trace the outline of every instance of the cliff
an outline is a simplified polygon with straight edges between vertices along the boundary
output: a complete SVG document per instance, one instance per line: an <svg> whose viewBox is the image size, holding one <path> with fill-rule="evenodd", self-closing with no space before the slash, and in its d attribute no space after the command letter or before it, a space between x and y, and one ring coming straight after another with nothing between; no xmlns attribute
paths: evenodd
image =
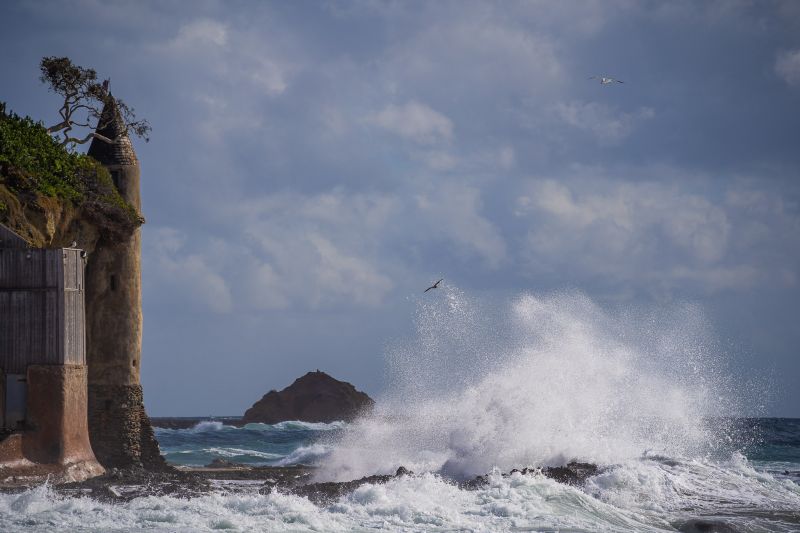
<svg viewBox="0 0 800 533"><path fill-rule="evenodd" d="M33 247L48 248L69 246L73 240L88 253L92 253L101 237L112 241L125 239L135 231L144 221L135 208L125 201L116 189L109 173L100 163L86 155L68 152L54 141L42 126L29 118L22 118L6 112L4 104L0 103L0 222L27 239Z"/></svg>
<svg viewBox="0 0 800 533"><path fill-rule="evenodd" d="M350 421L361 413L370 410L374 405L374 401L366 394L355 389L352 384L337 380L322 371L310 372L294 381L291 385L280 391L270 391L245 412L243 419L244 423L258 422L272 424L288 420L298 420L308 422L331 422L341 420Z"/></svg>

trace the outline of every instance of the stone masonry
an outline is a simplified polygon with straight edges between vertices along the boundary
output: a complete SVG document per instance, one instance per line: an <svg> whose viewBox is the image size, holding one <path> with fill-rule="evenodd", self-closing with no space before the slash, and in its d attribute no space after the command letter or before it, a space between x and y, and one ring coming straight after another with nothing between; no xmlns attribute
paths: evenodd
<svg viewBox="0 0 800 533"><path fill-rule="evenodd" d="M102 236L87 263L86 279L88 393L89 429L92 447L98 460L106 467L144 466L148 468L162 468L165 464L160 454L143 404L140 380L140 366L142 334L141 281L141 233L138 228L126 241L111 241ZM87 152L106 167L122 197L140 212L140 167L114 98L109 92L97 133L116 141L112 145L95 138Z"/></svg>

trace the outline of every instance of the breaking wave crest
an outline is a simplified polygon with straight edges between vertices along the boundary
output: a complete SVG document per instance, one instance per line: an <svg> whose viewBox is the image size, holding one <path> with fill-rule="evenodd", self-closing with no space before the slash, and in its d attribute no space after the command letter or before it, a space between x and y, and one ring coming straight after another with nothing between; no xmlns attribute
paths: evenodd
<svg viewBox="0 0 800 533"><path fill-rule="evenodd" d="M635 459L647 453L686 458L708 457L733 451L735 438L722 415L736 415L745 407L741 388L728 376L723 357L701 311L693 305L676 306L659 312L606 311L580 292L537 296L525 293L508 304L490 305L470 298L451 286L418 305L415 339L392 348L389 359L391 387L374 414L349 426L318 474L320 480L347 480L375 473L390 473L399 466L461 478L489 472L494 466L503 469L562 464L572 459L607 464Z"/></svg>
<svg viewBox="0 0 800 533"><path fill-rule="evenodd" d="M254 423L250 423L239 426L225 424L224 422L215 420L204 420L199 422L191 428L185 429L156 428L158 432L171 431L184 431L198 432L221 431L233 431L241 429L259 431L272 431L276 430L285 431L293 430L304 431L329 431L341 429L347 424L342 421L336 421L331 423L295 421L286 421L274 424Z"/></svg>
<svg viewBox="0 0 800 533"><path fill-rule="evenodd" d="M330 446L322 444L314 444L307 446L302 446L297 449L285 457L276 462L274 466L306 465L313 466L318 465L323 460L330 455L332 449Z"/></svg>

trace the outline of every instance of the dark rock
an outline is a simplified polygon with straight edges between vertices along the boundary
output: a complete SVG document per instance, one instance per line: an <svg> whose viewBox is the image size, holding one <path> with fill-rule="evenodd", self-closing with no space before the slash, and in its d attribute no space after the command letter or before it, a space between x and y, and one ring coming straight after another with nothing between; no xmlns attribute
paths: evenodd
<svg viewBox="0 0 800 533"><path fill-rule="evenodd" d="M206 465L206 468L245 468L248 466L243 464L234 462L219 458L216 458Z"/></svg>
<svg viewBox="0 0 800 533"><path fill-rule="evenodd" d="M407 475L412 475L415 473L411 471L402 466L400 466L397 470L395 474L396 477L399 477Z"/></svg>
<svg viewBox="0 0 800 533"><path fill-rule="evenodd" d="M547 467L541 470L545 476L559 482L572 485L582 485L590 477L596 475L599 471L597 465L589 463L574 462L573 461L564 466L556 467Z"/></svg>
<svg viewBox="0 0 800 533"><path fill-rule="evenodd" d="M683 533L735 533L738 531L724 522L718 520L700 519L691 519L675 525L676 529Z"/></svg>
<svg viewBox="0 0 800 533"><path fill-rule="evenodd" d="M361 413L370 410L375 402L366 394L357 390L349 383L336 380L322 371L310 372L296 380L288 387L279 392L272 390L245 412L242 422L247 423L257 422L271 424L291 420L298 420L308 422L323 422L327 423L340 420L350 421Z"/></svg>
<svg viewBox="0 0 800 533"><path fill-rule="evenodd" d="M555 467L513 469L502 476L509 476L515 473L519 473L523 475L539 473L560 483L578 486L583 485L588 478L593 476L600 472L599 468L596 464L578 462L572 461L566 465ZM488 484L488 480L487 476L476 476L475 478L459 483L459 486L468 490L472 490L480 488Z"/></svg>
<svg viewBox="0 0 800 533"><path fill-rule="evenodd" d="M390 475L374 475L359 479L345 482L332 482L312 483L299 485L290 489L291 493L308 499L318 505L327 505L332 503L341 497L352 492L362 485L367 484L384 484L396 476Z"/></svg>
<svg viewBox="0 0 800 533"><path fill-rule="evenodd" d="M215 486L210 480L259 480L263 482L258 492L264 494L277 491L305 497L318 505L328 505L365 484L381 484L402 476L414 476L413 472L401 466L394 475L374 475L351 481L313 483L312 479L314 468L300 466L278 467L254 467L233 463L223 460L216 460L207 467L184 470L172 468L167 471L157 472L140 467L109 468L105 475L77 483L57 485L56 490L65 494L88 496L105 501L128 501L136 497L170 495L175 497L190 498L215 491ZM571 462L564 466L535 469L531 468L515 469L503 475L508 477L514 473L527 474L542 474L563 483L582 484L587 478L601 471L595 464ZM735 530L720 520L693 519L675 524L674 528L687 533L713 532L730 533ZM458 484L462 489L473 490L486 486L488 479L483 475ZM0 491L7 492L21 489L11 488Z"/></svg>
<svg viewBox="0 0 800 533"><path fill-rule="evenodd" d="M54 488L59 492L70 495L87 495L99 500L112 502L123 501L129 501L137 497L171 495L181 497L193 497L210 492L213 488L208 481L191 472L183 472L173 468L156 471L150 470L140 467L127 467L125 468L109 468L104 475L92 478L81 482L62 484Z"/></svg>

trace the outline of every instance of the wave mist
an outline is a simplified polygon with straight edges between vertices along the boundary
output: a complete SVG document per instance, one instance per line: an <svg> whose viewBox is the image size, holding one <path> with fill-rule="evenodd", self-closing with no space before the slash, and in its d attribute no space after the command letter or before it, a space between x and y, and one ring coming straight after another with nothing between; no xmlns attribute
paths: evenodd
<svg viewBox="0 0 800 533"><path fill-rule="evenodd" d="M342 480L392 471L401 465L418 472L431 471L456 479L486 473L495 467L505 470L518 467L555 465L575 460L609 464L649 455L707 458L730 450L734 443L723 419L710 417L736 414L742 408L734 381L727 376L722 355L699 308L691 305L677 305L665 310L608 312L579 291L544 295L523 294L509 302L494 305L471 298L455 287L444 287L431 298L419 299L415 321L416 337L388 350L388 369L391 385L372 415L350 425L318 472L319 479Z"/></svg>

